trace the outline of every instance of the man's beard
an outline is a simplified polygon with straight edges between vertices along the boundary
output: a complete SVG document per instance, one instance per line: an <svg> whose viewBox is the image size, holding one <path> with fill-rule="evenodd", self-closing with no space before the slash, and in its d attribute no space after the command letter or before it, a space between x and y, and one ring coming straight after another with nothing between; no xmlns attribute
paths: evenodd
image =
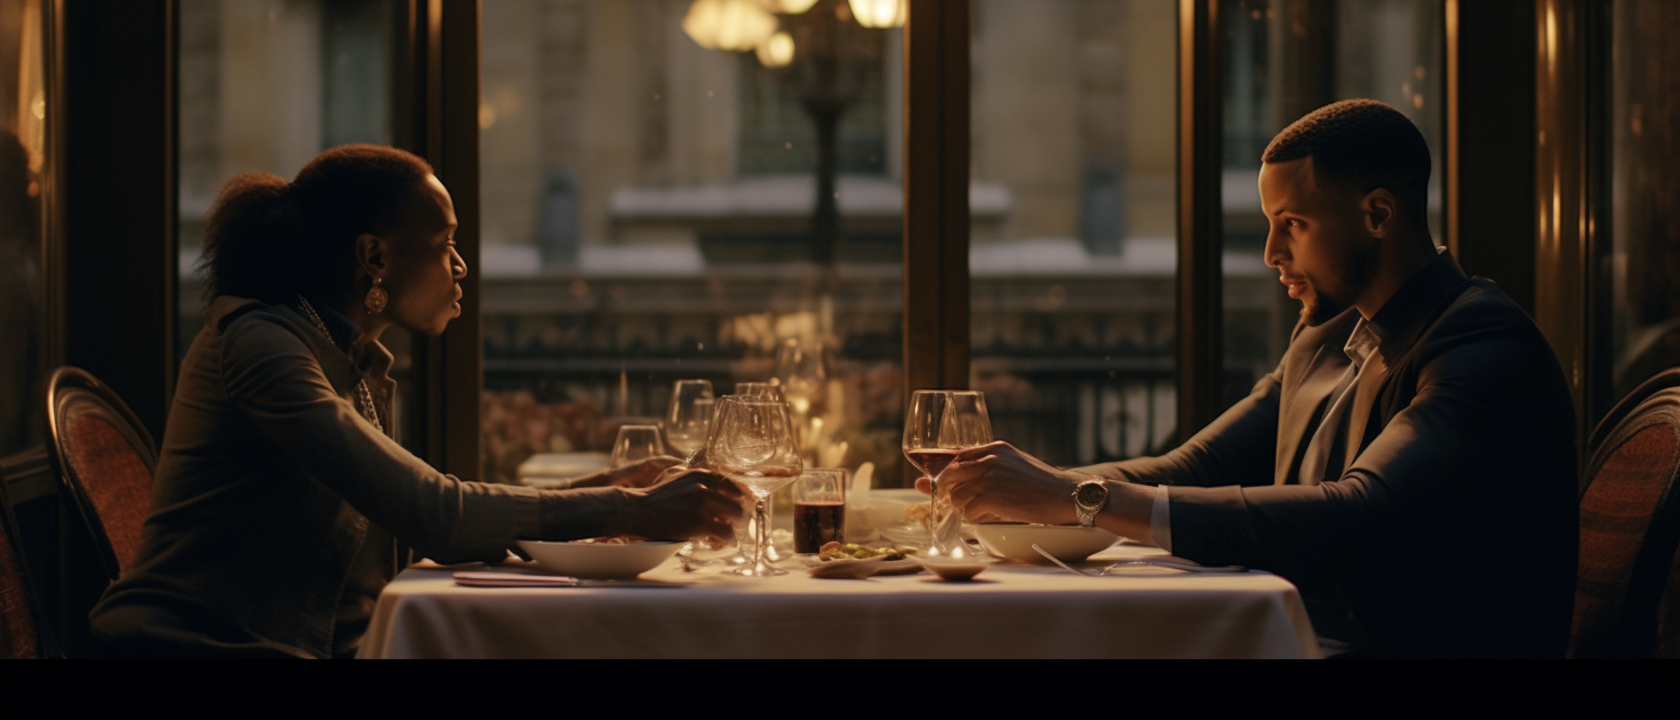
<svg viewBox="0 0 1680 720"><path fill-rule="evenodd" d="M1314 289L1307 297L1302 300L1301 316L1308 326L1316 326L1342 313L1346 307Z"/></svg>
<svg viewBox="0 0 1680 720"><path fill-rule="evenodd" d="M1303 299L1302 316L1309 326L1315 326L1340 314L1352 305L1360 292L1372 283L1379 260L1375 250L1365 247L1363 252L1357 253L1350 257L1337 282L1326 284L1323 292L1315 283L1307 297Z"/></svg>

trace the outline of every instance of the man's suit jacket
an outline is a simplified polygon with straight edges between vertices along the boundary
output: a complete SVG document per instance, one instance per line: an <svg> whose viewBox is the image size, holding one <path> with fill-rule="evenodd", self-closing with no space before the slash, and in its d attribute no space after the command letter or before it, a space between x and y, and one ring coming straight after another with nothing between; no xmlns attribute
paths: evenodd
<svg viewBox="0 0 1680 720"><path fill-rule="evenodd" d="M1170 484L1172 550L1177 555L1212 564L1240 563L1279 572L1299 584L1312 607L1345 606L1342 618L1313 614L1320 633L1352 641L1362 650L1389 655L1563 656L1568 641L1576 561L1576 476L1573 408L1555 355L1529 317L1486 279L1469 279L1444 252L1397 293L1370 322L1381 341L1361 373L1345 429L1324 482L1298 479L1302 458L1336 383L1350 363L1342 349L1358 318L1352 309L1315 327L1300 325L1279 368L1261 380L1251 394L1178 449L1164 456L1090 468L1094 472L1135 482Z"/></svg>

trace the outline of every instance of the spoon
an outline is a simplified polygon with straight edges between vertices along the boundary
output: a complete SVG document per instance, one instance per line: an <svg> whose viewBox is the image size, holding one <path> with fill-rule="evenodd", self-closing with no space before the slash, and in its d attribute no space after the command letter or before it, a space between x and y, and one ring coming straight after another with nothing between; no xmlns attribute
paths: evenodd
<svg viewBox="0 0 1680 720"><path fill-rule="evenodd" d="M1074 568L1056 557L1035 543L1032 546L1034 550L1057 565L1073 573L1089 577L1100 577L1119 567L1126 566L1153 566L1202 573L1226 573L1247 572L1247 567L1239 565L1209 566L1163 560L1137 559L1118 561L1099 570L1085 571Z"/></svg>

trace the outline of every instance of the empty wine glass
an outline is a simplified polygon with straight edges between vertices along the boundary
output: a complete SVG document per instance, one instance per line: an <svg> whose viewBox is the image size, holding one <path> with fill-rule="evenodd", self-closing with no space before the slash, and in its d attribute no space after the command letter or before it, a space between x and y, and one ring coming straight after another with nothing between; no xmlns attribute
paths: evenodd
<svg viewBox="0 0 1680 720"><path fill-rule="evenodd" d="M738 382L735 386L734 396L759 399L770 401L781 402L785 401L781 388L773 382ZM748 550L748 543L758 536L758 523L752 515L745 518L746 532L739 543L737 555L729 561L735 565L743 565L751 561L745 554ZM773 544L765 550L769 561L775 562L781 559Z"/></svg>
<svg viewBox="0 0 1680 720"><path fill-rule="evenodd" d="M785 400L782 391L777 385L767 382L738 382L735 386L735 395L747 398L755 398L779 402Z"/></svg>
<svg viewBox="0 0 1680 720"><path fill-rule="evenodd" d="M778 351L774 375L784 399L789 403L798 442L808 462L816 463L818 458L815 433L813 429L813 418L821 414L819 405L826 390L828 372L826 347L821 340L811 339L804 340L788 339Z"/></svg>
<svg viewBox="0 0 1680 720"><path fill-rule="evenodd" d="M690 542L678 554L686 571L718 561L731 566L741 566L750 563L749 551L754 527L751 514L747 514L738 519L734 525L734 539L732 543L717 545L704 542ZM722 470L708 458L708 451L721 427L717 421L718 409L726 403L735 401L739 396L729 395L711 400L711 419L708 424L708 430L700 448L690 455L686 463L692 468L710 470L721 474ZM726 551L731 545L735 549L724 558L720 552L713 558L714 551ZM702 550L706 551L704 557L700 554Z"/></svg>
<svg viewBox="0 0 1680 720"><path fill-rule="evenodd" d="M825 347L820 341L802 341L790 339L779 349L776 363L775 376L780 385L782 394L796 416L807 415L822 392L827 379L827 367Z"/></svg>
<svg viewBox="0 0 1680 720"><path fill-rule="evenodd" d="M707 467L702 451L711 429L715 406L711 382L701 379L675 380L666 422L666 440L670 448L681 455L687 464L694 467ZM684 570L691 572L696 568L714 563L715 559L698 555L697 551L704 549L707 555L721 547L708 540L687 543L676 553ZM745 561L738 544L736 556Z"/></svg>
<svg viewBox="0 0 1680 720"><path fill-rule="evenodd" d="M663 444L660 439L658 426L652 425L633 425L620 425L611 455L611 465L615 468L622 467L663 454Z"/></svg>
<svg viewBox="0 0 1680 720"><path fill-rule="evenodd" d="M803 465L793 434L787 405L782 402L727 395L719 402L714 419L714 429L707 441L706 456L712 468L741 484L753 494L755 501L755 557L751 563L734 568L729 572L750 576L780 575L787 572L771 565L767 553L770 540L767 501L771 493L798 477Z"/></svg>
<svg viewBox="0 0 1680 720"><path fill-rule="evenodd" d="M992 433L983 393L975 391L921 390L913 393L906 417L903 445L906 458L933 481L930 555L961 557L970 553L960 534L961 518L952 511L948 495L940 493L939 478L961 450L992 442Z"/></svg>
<svg viewBox="0 0 1680 720"><path fill-rule="evenodd" d="M685 460L692 459L695 452L701 448L705 442L711 422L714 406L712 385L708 380L693 379L675 381L666 420L666 439L672 450L681 455Z"/></svg>

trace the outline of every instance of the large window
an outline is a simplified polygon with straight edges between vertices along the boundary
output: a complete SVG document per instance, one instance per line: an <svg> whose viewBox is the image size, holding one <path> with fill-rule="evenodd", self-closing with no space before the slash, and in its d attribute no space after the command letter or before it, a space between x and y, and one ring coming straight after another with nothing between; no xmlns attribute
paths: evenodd
<svg viewBox="0 0 1680 720"><path fill-rule="evenodd" d="M839 0L775 18L794 37L842 38L819 51L802 43L787 67L771 67L761 54L707 49L682 30L685 15L700 2L486 3L483 13L484 332L486 393L482 419L486 477L512 482L530 456L599 452L624 419L659 415L673 378L705 376L721 387L773 375L772 358L785 343L823 343L832 355L823 430L849 446L848 464L871 460L896 478L903 284L902 249L902 52L896 31L861 30ZM971 385L989 392L997 434L1060 463L1087 463L1159 452L1187 430L1177 422L1178 337L1176 8L1161 2L979 0L971 5L969 243ZM1254 183L1261 149L1274 133L1303 112L1343 96L1375 96L1407 111L1439 150L1441 7L1426 0L1292 3L1242 0L1221 5L1224 151L1223 404L1235 400L1280 357L1297 312L1260 256L1265 233ZM825 162L823 122L836 128ZM833 216L811 197L837 197Z"/></svg>
<svg viewBox="0 0 1680 720"><path fill-rule="evenodd" d="M708 378L722 395L737 382L770 380L779 351L791 344L826 355L827 369L799 420L832 462L844 446L846 465L870 461L897 477L902 345L901 191L894 138L902 137L897 101L902 64L900 31L858 27L844 0L822 0L803 12L778 15L775 22L799 41L785 67L765 66L755 53L707 48L682 28L691 3L654 0L531 1L483 4L481 83L483 243L481 261L485 388L481 419L484 478L515 482L524 463L598 463L620 423L662 415L674 379ZM827 121L833 146L822 148Z"/></svg>
<svg viewBox="0 0 1680 720"><path fill-rule="evenodd" d="M972 183L970 198L973 387L986 391L996 435L1059 464L1086 464L1158 452L1174 439L1176 427L1176 372L1175 33L1176 11L1172 4L1145 0L1119 2L984 0L973 4Z"/></svg>
<svg viewBox="0 0 1680 720"><path fill-rule="evenodd" d="M847 443L846 465L871 460L897 478L907 292L929 278L906 278L904 220L907 57L901 29L861 29L843 0L822 0L800 14L778 1L777 26L793 34L843 30L838 75L822 76L801 44L785 67L753 52L705 48L682 29L693 0L532 0L482 3L479 28L481 256L477 263L485 391L477 418L484 479L513 481L531 455L600 452L623 420L661 414L672 379L702 376L726 392L734 382L771 378L777 352L789 343L823 347L830 363L815 414L832 444ZM958 94L968 103L967 322L968 352L969 383L990 392L998 434L1064 464L1155 453L1191 429L1177 416L1190 386L1203 387L1181 354L1196 322L1221 328L1216 383L1220 407L1240 397L1280 357L1298 312L1260 256L1265 232L1254 184L1261 150L1277 129L1320 104L1350 96L1376 97L1411 115L1437 153L1429 218L1439 228L1445 104L1443 3L1433 0L1236 0L1195 6L1214 9L1216 172L1219 223L1216 308L1182 307L1183 93L1180 5L1146 0L981 0L935 10L969 19L968 76ZM309 0L184 0L179 5L181 265L190 268L208 203L228 174L256 169L289 176L320 148L347 141L390 142L391 128L420 119L394 116L389 81L394 3ZM1607 176L1614 246L1606 289L1617 393L1672 357L1664 278L1665 106L1671 84L1659 38L1668 9L1656 0L1615 2L1607 145L1617 160ZM199 287L183 275L181 342L198 326Z"/></svg>

